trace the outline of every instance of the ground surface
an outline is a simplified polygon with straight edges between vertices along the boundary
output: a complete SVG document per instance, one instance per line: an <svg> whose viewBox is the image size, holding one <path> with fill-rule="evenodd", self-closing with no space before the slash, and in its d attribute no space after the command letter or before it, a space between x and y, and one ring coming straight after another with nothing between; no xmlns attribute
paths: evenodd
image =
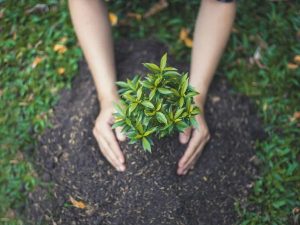
<svg viewBox="0 0 300 225"><path fill-rule="evenodd" d="M53 128L47 130L41 135L36 153L36 166L42 180L53 184L49 189L40 187L30 194L27 210L27 216L35 224L41 223L52 224L97 224L102 225L111 224L138 225L147 224L184 224L188 225L211 224L233 224L237 218L234 208L234 201L242 200L247 196L252 179L256 172L250 160L254 153L253 147L255 139L263 135L259 120L248 98L231 92L227 83L222 76L217 76L212 85L206 107L206 115L209 128L211 132L211 139L195 168L187 176L181 177L176 175L176 165L186 146L179 144L177 135L155 142L152 154L144 153L139 146L122 143L120 147L124 150L127 160L127 171L123 173L116 172L99 152L97 144L92 134L93 123L99 111L94 85L85 63L81 63L79 76L74 79L72 91L63 91L61 99L54 111ZM117 45L116 52L119 79L124 79L129 76L143 71L142 62L157 62L166 48L160 44L152 41L141 41L129 42L123 41ZM85 209L79 209L71 206L69 199L71 195L75 200L81 200L89 206ZM181 69L185 71L189 69L187 65L181 65Z"/></svg>

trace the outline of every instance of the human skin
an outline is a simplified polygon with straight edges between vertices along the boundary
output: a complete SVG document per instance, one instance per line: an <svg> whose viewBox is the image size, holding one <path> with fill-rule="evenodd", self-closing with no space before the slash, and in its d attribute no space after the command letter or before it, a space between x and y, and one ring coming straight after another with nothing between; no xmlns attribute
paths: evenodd
<svg viewBox="0 0 300 225"><path fill-rule="evenodd" d="M97 91L100 104L101 110L95 122L93 132L102 153L111 164L119 171L126 171L126 162L125 157L118 144L117 140L123 141L127 138L121 132L121 128L117 128L114 133L111 127L113 121L114 103L119 102L119 97L117 93L117 88L115 84L116 76L111 32L107 10L103 2L98 0L69 0L69 7L73 24L82 49L92 74ZM212 79L229 37L232 25L235 17L236 3L223 3L212 0L202 0L195 26L190 75L190 84L201 94L194 99L196 103L202 110L202 114L195 117L199 124L199 129L195 129L189 128L179 135L180 142L184 144L188 143L187 148L179 161L177 171L177 175L185 175L189 170L193 168L210 136L203 111L207 93Z"/></svg>

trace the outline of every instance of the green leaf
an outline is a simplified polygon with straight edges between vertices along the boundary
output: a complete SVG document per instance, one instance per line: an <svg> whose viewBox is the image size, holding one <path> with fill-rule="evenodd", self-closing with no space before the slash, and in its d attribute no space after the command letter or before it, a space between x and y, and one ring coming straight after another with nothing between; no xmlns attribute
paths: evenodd
<svg viewBox="0 0 300 225"><path fill-rule="evenodd" d="M151 116L155 115L156 112L155 111L151 112L153 111L149 111L145 110L144 112L147 116Z"/></svg>
<svg viewBox="0 0 300 225"><path fill-rule="evenodd" d="M126 82L122 81L117 81L116 84L121 87L125 88L129 88L129 86Z"/></svg>
<svg viewBox="0 0 300 225"><path fill-rule="evenodd" d="M154 105L149 101L146 100L141 103L141 104L148 108L153 109L154 107Z"/></svg>
<svg viewBox="0 0 300 225"><path fill-rule="evenodd" d="M158 88L158 91L162 94L171 94L174 93L170 90L166 88Z"/></svg>
<svg viewBox="0 0 300 225"><path fill-rule="evenodd" d="M182 75L176 71L166 71L168 72L164 72L163 75L166 76L172 77L177 76L178 76L178 77Z"/></svg>
<svg viewBox="0 0 300 225"><path fill-rule="evenodd" d="M168 122L166 116L161 112L157 112L156 115L157 120L161 123L167 124Z"/></svg>
<svg viewBox="0 0 300 225"><path fill-rule="evenodd" d="M191 91L187 93L186 96L187 97L193 97L198 95L200 93L193 91Z"/></svg>
<svg viewBox="0 0 300 225"><path fill-rule="evenodd" d="M162 72L166 66L167 58L167 53L165 53L162 57L160 61L160 68Z"/></svg>
<svg viewBox="0 0 300 225"><path fill-rule="evenodd" d="M198 129L199 128L199 124L195 118L193 117L191 118L190 119L190 123L191 123L193 127Z"/></svg>
<svg viewBox="0 0 300 225"><path fill-rule="evenodd" d="M162 99L158 99L160 100L158 101L156 107L156 111L159 111L161 109L163 100Z"/></svg>
<svg viewBox="0 0 300 225"><path fill-rule="evenodd" d="M184 95L186 91L188 86L188 82L187 75L185 75L182 77L181 84L181 90L180 93L182 97Z"/></svg>
<svg viewBox="0 0 300 225"><path fill-rule="evenodd" d="M177 110L175 114L175 119L176 119L182 114L185 109L184 108L180 108L182 109Z"/></svg>
<svg viewBox="0 0 300 225"><path fill-rule="evenodd" d="M161 81L162 80L162 76L160 76L155 80L155 84L154 82L155 86L159 86L158 85Z"/></svg>
<svg viewBox="0 0 300 225"><path fill-rule="evenodd" d="M141 123L137 123L136 126L137 129L141 135L144 134L144 130L142 124Z"/></svg>
<svg viewBox="0 0 300 225"><path fill-rule="evenodd" d="M157 127L153 127L155 128L152 128L144 133L144 136L147 136L151 134L157 130Z"/></svg>
<svg viewBox="0 0 300 225"><path fill-rule="evenodd" d="M137 99L140 100L142 95L142 87L140 87L137 92Z"/></svg>
<svg viewBox="0 0 300 225"><path fill-rule="evenodd" d="M150 152L151 152L151 147L150 142L146 139L148 138L143 137L142 139L142 143L144 150L146 150Z"/></svg>
<svg viewBox="0 0 300 225"><path fill-rule="evenodd" d="M141 82L142 86L147 87L145 88L152 89L153 87L153 85L148 81L146 80Z"/></svg>
<svg viewBox="0 0 300 225"><path fill-rule="evenodd" d="M115 129L116 128L124 125L124 121L119 121L117 122L112 125L112 129Z"/></svg>
<svg viewBox="0 0 300 225"><path fill-rule="evenodd" d="M121 107L124 107L124 105L116 104L117 103L114 104L115 108L119 114L123 117L125 117L126 113L124 112L127 110Z"/></svg>
<svg viewBox="0 0 300 225"><path fill-rule="evenodd" d="M129 115L135 110L138 104L139 103L133 103L129 106L128 111Z"/></svg>
<svg viewBox="0 0 300 225"><path fill-rule="evenodd" d="M194 106L193 110L191 112L192 115L197 115L201 113L201 111L199 107Z"/></svg>
<svg viewBox="0 0 300 225"><path fill-rule="evenodd" d="M145 67L151 71L155 73L160 73L160 69L156 64L150 63L143 63L144 67Z"/></svg>
<svg viewBox="0 0 300 225"><path fill-rule="evenodd" d="M176 126L179 131L182 132L187 128L188 128L188 125L182 121L180 121L176 123Z"/></svg>
<svg viewBox="0 0 300 225"><path fill-rule="evenodd" d="M135 102L135 98L129 94L122 94L122 95L125 99L133 102L134 100Z"/></svg>
<svg viewBox="0 0 300 225"><path fill-rule="evenodd" d="M181 108L183 106L184 102L184 98L182 97L180 97L179 102L179 107Z"/></svg>
<svg viewBox="0 0 300 225"><path fill-rule="evenodd" d="M149 98L151 101L154 96L155 96L156 92L157 89L153 89L150 93Z"/></svg>
<svg viewBox="0 0 300 225"><path fill-rule="evenodd" d="M167 67L163 69L166 71L177 71L177 69L173 67Z"/></svg>
<svg viewBox="0 0 300 225"><path fill-rule="evenodd" d="M272 203L272 205L275 206L273 207L277 209L285 205L286 203L286 201L284 200L279 200Z"/></svg>

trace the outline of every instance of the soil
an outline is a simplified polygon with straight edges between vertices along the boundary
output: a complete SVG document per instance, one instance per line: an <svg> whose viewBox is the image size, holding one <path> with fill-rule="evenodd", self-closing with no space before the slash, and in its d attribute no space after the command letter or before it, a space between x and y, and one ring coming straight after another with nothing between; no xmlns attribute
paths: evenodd
<svg viewBox="0 0 300 225"><path fill-rule="evenodd" d="M61 98L54 110L52 121L53 127L45 131L39 138L39 143L35 153L36 169L42 181L51 185L39 185L29 196L28 204L26 208L26 215L32 224L80 225L84 224L111 225L181 225L234 224L237 220L234 203L238 201L243 202L247 196L256 170L251 160L255 154L253 145L256 139L263 136L261 124L257 117L255 109L248 98L233 92L223 75L217 75L212 84L205 109L207 122L211 133L211 139L194 169L185 176L176 175L177 162L187 146L179 143L178 134L159 140L155 140L155 144L152 148L152 154L144 152L140 145L130 145L125 142L120 144L125 154L127 162L127 169L124 173L115 171L101 154L92 133L94 121L99 112L99 107L96 96L96 91L89 71L85 62L80 62L80 73L75 77L71 90L64 90L61 94ZM167 49L164 45L150 40L141 41L122 41L116 45L116 57L119 79L122 80L144 72L141 62L159 62L160 57ZM70 202L70 196L77 200L85 203L87 207L83 209L74 207ZM176 62L169 57L169 61L172 66L179 67L181 71L188 71L188 65Z"/></svg>

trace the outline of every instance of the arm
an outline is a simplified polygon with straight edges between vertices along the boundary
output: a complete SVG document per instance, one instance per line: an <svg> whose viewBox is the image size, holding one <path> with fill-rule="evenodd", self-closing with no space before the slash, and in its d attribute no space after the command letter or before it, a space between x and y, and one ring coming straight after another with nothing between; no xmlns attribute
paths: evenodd
<svg viewBox="0 0 300 225"><path fill-rule="evenodd" d="M195 98L195 102L202 110L203 114L196 117L199 124L199 130L193 130L190 128L179 136L181 143L187 143L191 135L191 139L185 152L179 162L177 173L181 175L186 174L188 170L192 168L201 154L203 148L209 139L210 137L209 132L204 117L204 106L208 89L218 64L227 42L230 34L235 15L236 7L236 2L226 3L211 0L202 0L197 19L194 34L194 43L192 53L190 84L201 94Z"/></svg>
<svg viewBox="0 0 300 225"><path fill-rule="evenodd" d="M101 107L101 111L95 122L95 126L93 130L94 135L99 145L100 149L109 162L120 171L125 169L124 163L125 159L111 128L113 109L114 111L113 103L118 101L117 89L115 85L116 75L114 60L112 37L106 8L103 2L98 0L69 0L69 9L71 14L71 18L78 38L93 77ZM119 128L116 132L117 138L121 141L126 138L121 133Z"/></svg>

